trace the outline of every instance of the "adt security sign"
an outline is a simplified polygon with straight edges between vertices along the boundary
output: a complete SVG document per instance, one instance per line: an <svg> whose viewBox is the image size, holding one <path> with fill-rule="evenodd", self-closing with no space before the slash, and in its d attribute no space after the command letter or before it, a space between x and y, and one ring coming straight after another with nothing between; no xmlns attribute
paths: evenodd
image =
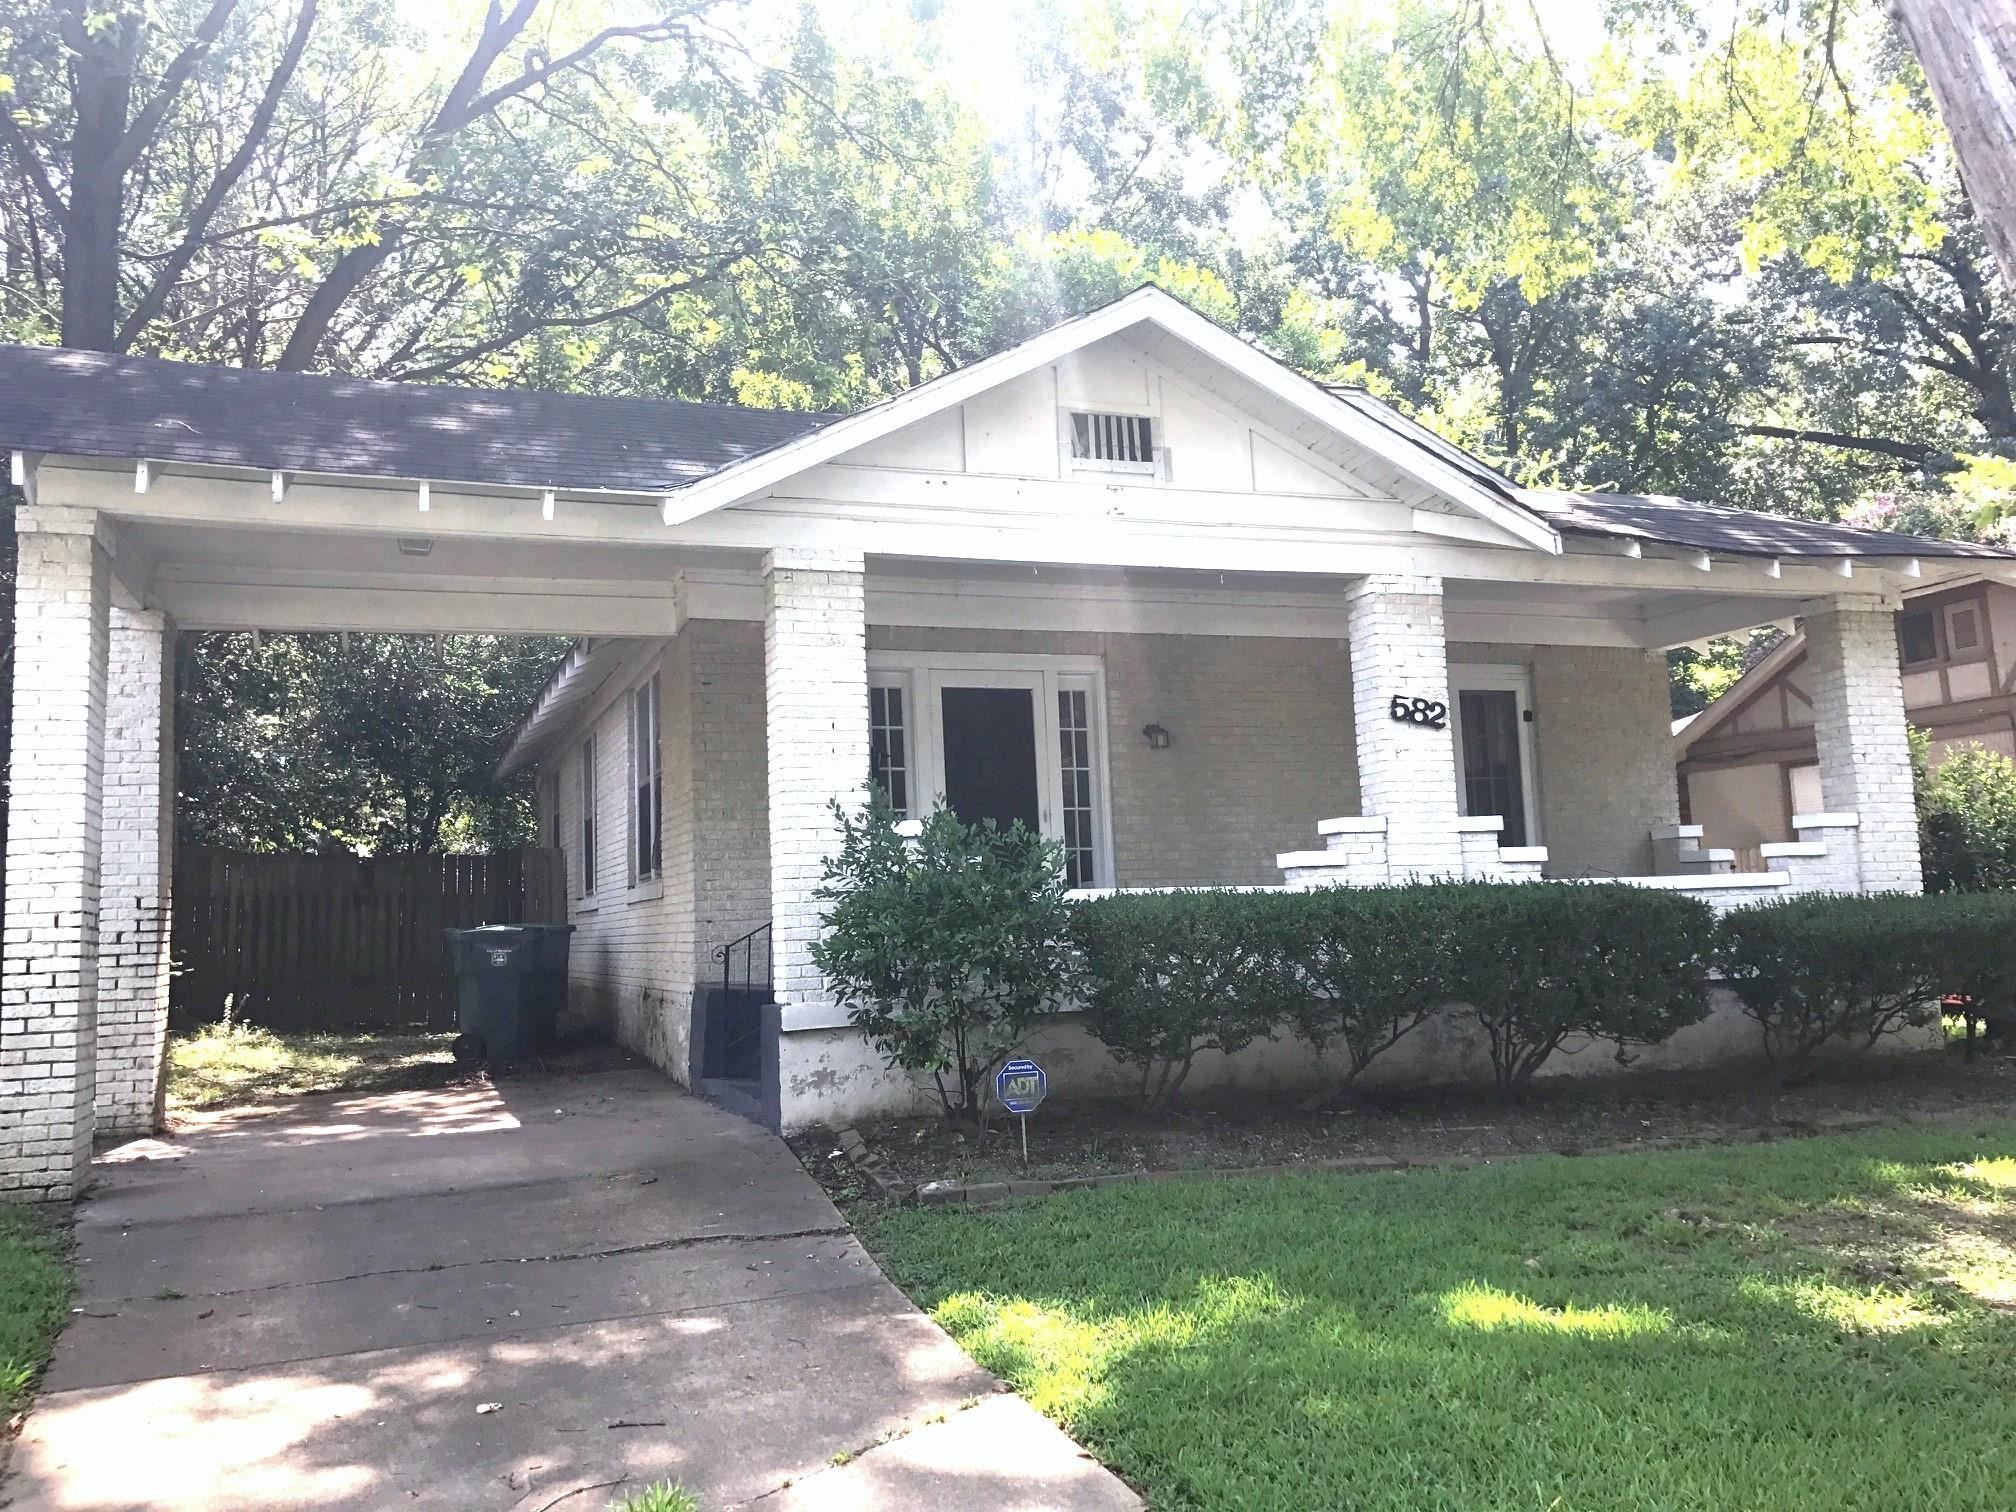
<svg viewBox="0 0 2016 1512"><path fill-rule="evenodd" d="M1047 1076L1038 1064L1031 1060L1023 1058L1009 1061L998 1072L995 1081L996 1098L1009 1113L1025 1117L1036 1110L1047 1094Z"/></svg>
<svg viewBox="0 0 2016 1512"><path fill-rule="evenodd" d="M997 1099L1008 1112L1017 1116L1020 1124L1022 1155L1025 1166L1028 1160L1028 1135L1027 1116L1038 1108L1047 1094L1047 1077L1039 1065L1030 1059L1018 1058L1007 1063L996 1073L995 1088Z"/></svg>

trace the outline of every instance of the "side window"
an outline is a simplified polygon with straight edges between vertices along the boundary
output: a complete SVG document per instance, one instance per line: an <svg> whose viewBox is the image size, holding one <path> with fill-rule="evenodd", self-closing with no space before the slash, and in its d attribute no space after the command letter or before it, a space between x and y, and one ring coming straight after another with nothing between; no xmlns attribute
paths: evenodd
<svg viewBox="0 0 2016 1512"><path fill-rule="evenodd" d="M1981 605L1974 601L1964 601L1946 605L1944 611L1944 625L1949 656L1957 659L1971 657L1982 649Z"/></svg>
<svg viewBox="0 0 2016 1512"><path fill-rule="evenodd" d="M1901 660L1904 666L1909 667L1936 661L1939 657L1939 640L1935 613L1930 608L1903 612L1898 618L1898 636Z"/></svg>
<svg viewBox="0 0 2016 1512"><path fill-rule="evenodd" d="M596 824L597 820L597 738L591 733L583 740L579 760L580 836L581 867L580 878L580 896L587 898L595 895L598 865Z"/></svg>
<svg viewBox="0 0 2016 1512"><path fill-rule="evenodd" d="M660 872L662 857L662 759L660 735L660 677L656 674L630 694L630 750L631 792L630 817L632 841L631 876L633 883L655 878Z"/></svg>

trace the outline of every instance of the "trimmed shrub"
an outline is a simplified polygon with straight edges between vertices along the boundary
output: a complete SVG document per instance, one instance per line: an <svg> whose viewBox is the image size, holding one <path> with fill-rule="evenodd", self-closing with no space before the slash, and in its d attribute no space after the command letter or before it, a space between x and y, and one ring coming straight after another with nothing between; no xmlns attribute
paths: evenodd
<svg viewBox="0 0 2016 1512"><path fill-rule="evenodd" d="M1209 1050L1231 1054L1264 1037L1289 1016L1298 985L1288 962L1292 895L1214 891L1119 895L1078 904L1070 933L1079 955L1086 1027L1119 1059L1139 1069L1141 1099L1152 1108L1165 1107L1184 1083L1198 1053Z"/></svg>
<svg viewBox="0 0 2016 1512"><path fill-rule="evenodd" d="M1864 1051L1885 1037L1932 1021L1958 967L1941 962L1950 937L1979 939L1966 898L1897 894L1816 895L1731 911L1720 920L1716 955L1723 975L1741 998L1744 1011L1760 1024L1766 1053L1774 1063L1798 1072L1822 1046L1837 1042Z"/></svg>
<svg viewBox="0 0 2016 1512"><path fill-rule="evenodd" d="M1965 1018L1967 1055L1972 1058L1979 1032L1985 1025L1992 1037L2016 1021L2016 895L2002 892L1942 896L1935 907L1939 925L1933 958L1944 1010L1957 1011Z"/></svg>
<svg viewBox="0 0 2016 1512"><path fill-rule="evenodd" d="M1707 963L1715 938L1713 913L1704 902L1676 893L1621 884L1451 884L1457 911L1448 937L1457 960L1451 992L1468 1006L1488 1037L1495 1080L1502 1094L1514 1096L1571 1036L1612 1041L1620 1062L1628 1062L1627 1047L1655 1044L1707 1016Z"/></svg>
<svg viewBox="0 0 2016 1512"><path fill-rule="evenodd" d="M932 1073L945 1113L979 1119L985 1111L983 1088L1032 1027L1055 1014L1072 993L1073 977L1066 937L1069 920L1061 848L1018 824L1003 832L989 822L968 826L942 806L930 816L914 846L896 834L894 813L878 790L858 817L834 806L842 824L842 849L826 862L819 899L828 905L813 956L851 1020L892 1066Z"/></svg>
<svg viewBox="0 0 2016 1512"><path fill-rule="evenodd" d="M1309 989L1295 997L1297 1030L1320 1051L1341 1045L1347 1059L1347 1087L1375 1058L1460 995L1456 982L1462 890L1448 885L1428 884L1390 887L1318 889L1286 899L1293 967Z"/></svg>

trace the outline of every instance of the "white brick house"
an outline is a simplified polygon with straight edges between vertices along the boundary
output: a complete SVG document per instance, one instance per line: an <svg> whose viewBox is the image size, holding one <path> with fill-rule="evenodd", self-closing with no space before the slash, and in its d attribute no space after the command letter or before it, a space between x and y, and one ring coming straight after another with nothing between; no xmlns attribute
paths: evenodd
<svg viewBox="0 0 2016 1512"><path fill-rule="evenodd" d="M518 731L508 763L537 766L545 832L569 855L575 1005L682 1080L705 1079L736 1016L707 1004L722 947L742 938L743 975L774 988L752 1095L786 1125L911 1105L912 1092L845 1028L809 958L833 801L857 802L871 770L914 812L941 794L962 812L1024 818L1062 840L1080 886L1284 885L1448 875L1623 877L1745 901L1803 887L1916 887L1918 873L1891 616L1905 587L2013 572L2006 554L1660 499L1526 492L1363 393L1313 385L1157 290L1146 289L882 405L841 419L698 405L409 387L0 348L0 435L24 489L14 792L0 1002L0 1190L58 1197L73 1189L93 1130L145 1124L160 1050L165 797L160 667L175 627L571 633L580 639ZM1743 875L1678 824L1662 652L1711 635L1796 618L1811 643L1823 808ZM1220 1078L1294 1076L1299 1052L1281 1044L1212 1070ZM1045 1048L1073 1076L1102 1076L1105 1059L1064 1035Z"/></svg>

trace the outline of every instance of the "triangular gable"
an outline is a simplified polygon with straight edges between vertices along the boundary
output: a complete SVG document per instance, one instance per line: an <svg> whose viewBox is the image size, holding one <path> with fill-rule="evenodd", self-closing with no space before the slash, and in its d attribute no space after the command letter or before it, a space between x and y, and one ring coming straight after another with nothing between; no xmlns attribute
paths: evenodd
<svg viewBox="0 0 2016 1512"><path fill-rule="evenodd" d="M1110 336L1146 324L1179 341L1445 499L1539 550L1559 554L1562 538L1542 516L1484 486L1447 457L1409 441L1400 429L1387 425L1212 322L1162 290L1150 286L1046 331L1011 349L941 377L777 448L733 465L665 496L663 517L668 525L680 525L735 503L774 490L787 479L941 415L1037 369L1063 361Z"/></svg>

